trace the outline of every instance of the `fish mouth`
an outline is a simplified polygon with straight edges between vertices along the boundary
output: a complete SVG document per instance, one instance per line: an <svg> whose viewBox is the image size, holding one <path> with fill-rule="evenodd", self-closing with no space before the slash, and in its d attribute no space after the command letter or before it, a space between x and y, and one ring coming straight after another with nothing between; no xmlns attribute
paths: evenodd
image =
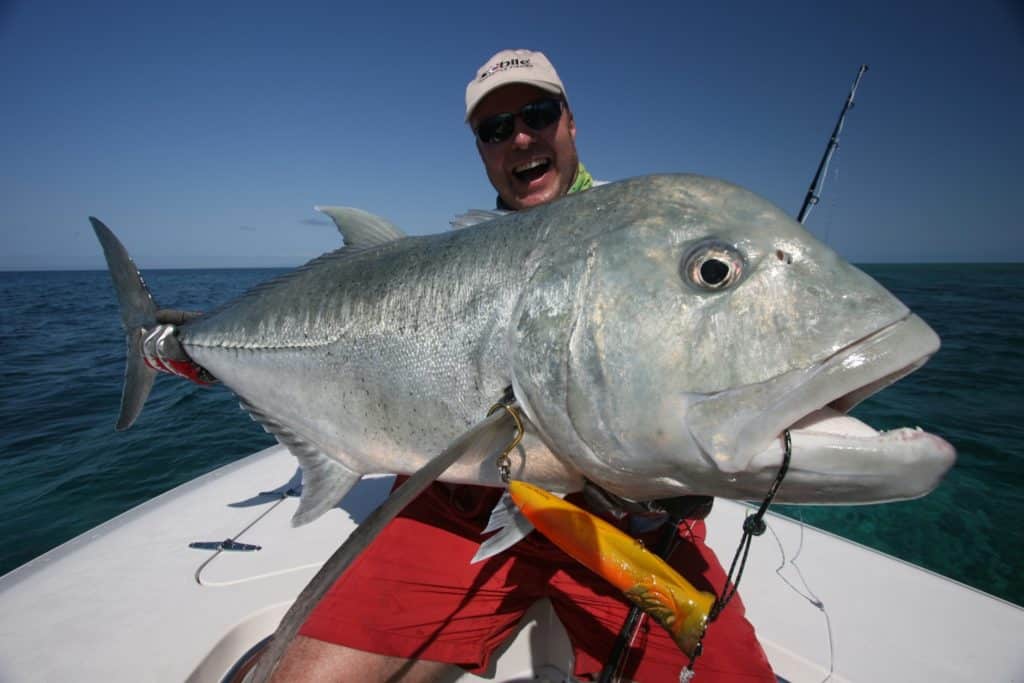
<svg viewBox="0 0 1024 683"><path fill-rule="evenodd" d="M882 433L846 413L860 402L922 366L939 348L939 338L918 316L910 314L844 347L813 366L789 372L763 383L728 390L694 401L687 416L691 434L719 470L760 481L777 471L783 460L783 433L789 430L792 446L792 462L781 502L877 502L921 496L933 489L954 461L954 448L940 438L917 429L902 428Z"/></svg>

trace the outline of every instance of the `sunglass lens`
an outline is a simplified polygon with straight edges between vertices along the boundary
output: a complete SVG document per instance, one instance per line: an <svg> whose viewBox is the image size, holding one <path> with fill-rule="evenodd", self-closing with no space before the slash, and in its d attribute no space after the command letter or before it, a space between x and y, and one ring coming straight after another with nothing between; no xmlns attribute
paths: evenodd
<svg viewBox="0 0 1024 683"><path fill-rule="evenodd" d="M522 108L518 114L529 128L539 131L551 125L559 120L561 116L561 102L556 99L545 99L527 105ZM481 122L477 129L477 135L482 142L494 144L507 140L514 134L516 113L501 113L490 117Z"/></svg>
<svg viewBox="0 0 1024 683"><path fill-rule="evenodd" d="M509 113L501 113L486 119L478 126L477 133L481 141L488 143L497 143L508 139L514 133L514 115Z"/></svg>
<svg viewBox="0 0 1024 683"><path fill-rule="evenodd" d="M561 113L561 104L558 100L552 99L546 99L528 105L521 110L521 115L525 123L531 128L535 130L540 130L549 126L559 120Z"/></svg>

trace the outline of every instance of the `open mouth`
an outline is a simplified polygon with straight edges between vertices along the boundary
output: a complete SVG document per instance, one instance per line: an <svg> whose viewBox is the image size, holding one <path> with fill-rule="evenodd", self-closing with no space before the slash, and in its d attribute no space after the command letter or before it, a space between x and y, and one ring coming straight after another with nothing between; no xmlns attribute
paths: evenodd
<svg viewBox="0 0 1024 683"><path fill-rule="evenodd" d="M846 414L860 402L915 371L927 362L929 355L912 362L897 370L864 385L830 402L826 406L814 411L793 423L788 430L851 437L875 437L881 433L863 422Z"/></svg>
<svg viewBox="0 0 1024 683"><path fill-rule="evenodd" d="M865 423L845 414L862 401L917 370L926 363L937 348L937 338L935 344L923 343L915 353L916 357L903 365L843 394L831 401L827 405L804 416L789 427L789 431L801 431L855 437L876 437L880 433ZM823 367L831 363L847 369L863 361L858 357L864 355L864 347L871 345L878 338L886 335L892 328L908 322L909 316L894 324L840 350L825 362ZM921 339L925 343L931 340Z"/></svg>
<svg viewBox="0 0 1024 683"><path fill-rule="evenodd" d="M545 175L551 167L551 159L546 157L531 160L527 162L519 164L513 167L512 173L516 179L525 184L529 184L539 179Z"/></svg>
<svg viewBox="0 0 1024 683"><path fill-rule="evenodd" d="M854 418L838 419L864 399L920 367L939 347L938 337L918 316L909 315L839 350L829 357L810 367L791 371L760 384L743 386L706 397L693 405L689 414L690 432L721 471L737 472L749 469L752 459L781 436L784 429L821 432L826 431L847 436L879 434Z"/></svg>
<svg viewBox="0 0 1024 683"><path fill-rule="evenodd" d="M949 442L916 428L901 428L880 432L846 413L861 401L920 367L939 347L938 337L919 317L911 314L845 347L811 367L794 370L760 384L743 386L708 396L692 405L688 417L691 434L719 470L748 485L754 499L764 491L783 461L783 431L791 432L792 459L789 471L776 499L780 502L858 504L915 498L931 491L954 462L955 452ZM731 492L734 496L741 483L735 483Z"/></svg>

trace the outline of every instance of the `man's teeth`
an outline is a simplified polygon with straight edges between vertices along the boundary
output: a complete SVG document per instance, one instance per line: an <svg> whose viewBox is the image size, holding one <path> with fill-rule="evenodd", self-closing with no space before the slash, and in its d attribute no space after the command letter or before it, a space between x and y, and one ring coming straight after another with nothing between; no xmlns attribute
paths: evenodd
<svg viewBox="0 0 1024 683"><path fill-rule="evenodd" d="M532 169L538 167L547 163L547 159L536 159L517 166L513 167L513 171L517 173L521 173Z"/></svg>

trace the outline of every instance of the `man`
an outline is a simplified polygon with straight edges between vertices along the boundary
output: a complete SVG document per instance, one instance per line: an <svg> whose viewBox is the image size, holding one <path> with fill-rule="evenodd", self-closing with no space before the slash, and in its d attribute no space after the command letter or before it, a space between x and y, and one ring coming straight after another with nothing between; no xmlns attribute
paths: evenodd
<svg viewBox="0 0 1024 683"><path fill-rule="evenodd" d="M311 615L275 673L275 680L434 681L451 677L453 664L477 672L485 670L494 651L511 636L524 612L538 599L549 598L574 644L576 677L594 679L605 664L630 606L618 592L535 533L503 553L474 566L469 561L479 545L481 531L500 493L494 489L436 483L394 520L332 588ZM484 64L466 88L466 117L501 210L526 210L593 186L592 178L579 161L575 144L576 127L563 84L549 61L539 51L502 50ZM698 681L776 681L738 599L734 599L710 629L697 667ZM621 667L623 677L639 681L675 681L687 661L662 628L649 622L638 632ZM682 542L668 560L699 588L721 594L726 575L712 553L703 543L703 522L687 523Z"/></svg>
<svg viewBox="0 0 1024 683"><path fill-rule="evenodd" d="M589 176L579 163L575 145L576 127L561 82L552 66L541 53L518 50L498 53L481 70L478 76L468 84L466 94L466 119L476 134L476 144L489 179L498 193L498 209L521 210L544 204L567 194L590 186Z"/></svg>

